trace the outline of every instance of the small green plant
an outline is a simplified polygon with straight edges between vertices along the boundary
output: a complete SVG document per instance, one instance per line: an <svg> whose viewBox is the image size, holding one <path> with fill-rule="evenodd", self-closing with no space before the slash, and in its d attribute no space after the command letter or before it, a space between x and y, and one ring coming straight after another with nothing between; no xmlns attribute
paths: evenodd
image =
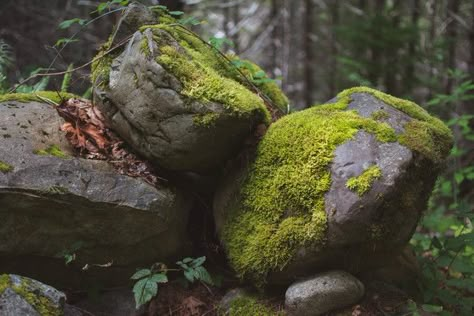
<svg viewBox="0 0 474 316"><path fill-rule="evenodd" d="M58 258L62 258L65 260L65 264L67 265L74 261L76 258L76 252L83 247L84 243L85 242L79 241L77 241L69 247L58 253L55 257Z"/></svg>
<svg viewBox="0 0 474 316"><path fill-rule="evenodd" d="M203 265L206 259L204 256L197 258L185 258L181 261L175 263L180 267L177 269L170 269L165 265L161 263L155 263L148 269L140 269L130 278L136 281L133 287L134 296L137 310L141 306L149 302L152 298L156 296L158 292L158 284L168 282L168 278L167 273L172 271L177 272L183 272L185 279L192 283L199 281L213 286L213 281L210 275Z"/></svg>

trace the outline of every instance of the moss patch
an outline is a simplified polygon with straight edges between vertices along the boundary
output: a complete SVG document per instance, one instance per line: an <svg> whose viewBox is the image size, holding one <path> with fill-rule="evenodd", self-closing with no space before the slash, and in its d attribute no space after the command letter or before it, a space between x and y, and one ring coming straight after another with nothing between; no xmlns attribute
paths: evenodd
<svg viewBox="0 0 474 316"><path fill-rule="evenodd" d="M34 154L46 156L52 156L64 159L69 158L69 156L60 149L58 145L52 144L54 145L51 145L45 149L40 150L36 150L35 149Z"/></svg>
<svg viewBox="0 0 474 316"><path fill-rule="evenodd" d="M359 176L350 178L347 182L346 185L349 189L356 192L360 196L366 193L371 187L374 181L380 178L382 175L381 169L377 166L371 166L360 175Z"/></svg>
<svg viewBox="0 0 474 316"><path fill-rule="evenodd" d="M22 103L31 102L44 102L44 99L50 100L57 104L61 103L62 100L67 100L73 98L80 98L73 94L64 92L48 91L36 91L38 92L26 93L17 93L0 95L0 102L13 101L24 102Z"/></svg>
<svg viewBox="0 0 474 316"><path fill-rule="evenodd" d="M12 288L15 292L26 300L40 315L45 316L59 316L62 314L52 303L48 298L32 291L30 283L28 280L22 278L21 284L17 285L13 285Z"/></svg>
<svg viewBox="0 0 474 316"><path fill-rule="evenodd" d="M343 97L336 103L310 109L285 116L271 126L258 147L256 159L250 168L241 190L241 202L238 209L231 210L222 237L227 249L230 262L241 277L248 277L259 283L263 283L268 272L284 268L300 248L310 245L323 245L326 231L326 215L323 195L330 189L331 181L329 166L333 159L336 147L351 139L361 129L373 134L382 142L397 141L395 131L386 124L362 117L353 111L340 111L341 108L346 108L351 98Z"/></svg>
<svg viewBox="0 0 474 316"><path fill-rule="evenodd" d="M372 112L371 117L372 119L377 120L384 120L389 118L389 114L386 111L382 110L379 110Z"/></svg>
<svg viewBox="0 0 474 316"><path fill-rule="evenodd" d="M226 315L233 316L247 316L251 315L260 316L268 316L285 315L282 313L276 313L266 306L258 302L255 298L249 297L238 297L231 303L229 311Z"/></svg>
<svg viewBox="0 0 474 316"><path fill-rule="evenodd" d="M13 166L10 165L4 162L0 161L0 172L5 173L7 173L13 170Z"/></svg>
<svg viewBox="0 0 474 316"><path fill-rule="evenodd" d="M5 274L1 275L0 276L0 296L10 285L10 279L9 275Z"/></svg>
<svg viewBox="0 0 474 316"><path fill-rule="evenodd" d="M414 119L405 125L405 133L399 136L399 142L414 151L421 154L436 163L442 162L448 155L453 144L453 134L445 124L440 120L432 116L425 110L413 102L406 100L397 98L379 91L366 87L355 87L341 92L337 98L345 98L354 93L368 93L406 114Z"/></svg>

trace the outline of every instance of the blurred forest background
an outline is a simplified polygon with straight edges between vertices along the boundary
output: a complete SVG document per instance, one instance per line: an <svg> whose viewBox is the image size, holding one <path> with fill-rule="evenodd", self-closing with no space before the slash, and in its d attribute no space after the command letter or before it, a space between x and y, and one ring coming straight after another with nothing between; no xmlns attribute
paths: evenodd
<svg viewBox="0 0 474 316"><path fill-rule="evenodd" d="M206 0L154 1L142 1L148 5L166 5L172 10L184 11L186 15L194 17L190 27L205 39L219 38L223 51L232 51L259 64L278 82L289 97L293 111L329 100L344 88L361 85L370 86L396 96L413 100L444 120L454 130L456 141L446 171L438 182L425 217L412 241L418 256L425 279L419 285L424 291L423 301L436 313L448 310L471 316L474 304L474 234L472 230L474 192L474 0L294 0L290 1L276 0L257 1L245 0ZM101 2L89 0L0 0L0 90L6 91L31 74L37 72L65 70L72 62L76 67L92 60L101 43L105 41L119 15L112 6L105 11L106 15L84 28L77 24L64 30L58 28L60 21L79 17L89 21L99 16L93 12ZM82 95L89 89L89 66L74 72L70 91ZM46 88L51 90L60 89L62 77L40 78L21 87L19 91ZM57 40L71 37L77 32L77 42L71 43L58 53Z"/></svg>

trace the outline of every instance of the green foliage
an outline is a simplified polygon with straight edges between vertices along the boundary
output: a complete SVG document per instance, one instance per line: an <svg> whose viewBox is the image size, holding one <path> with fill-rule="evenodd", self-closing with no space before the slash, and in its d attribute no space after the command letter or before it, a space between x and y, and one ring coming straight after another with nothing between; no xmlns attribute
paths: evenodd
<svg viewBox="0 0 474 316"><path fill-rule="evenodd" d="M213 281L210 275L204 267L202 266L206 259L207 258L203 256L195 259L191 258L186 258L181 261L178 261L176 264L183 269L184 276L188 281L192 283L196 281L201 281L210 285L213 285Z"/></svg>
<svg viewBox="0 0 474 316"><path fill-rule="evenodd" d="M185 258L182 260L175 263L181 268L179 269L168 269L163 263L156 263L149 269L140 269L130 278L135 281L133 288L134 296L137 310L141 306L147 303L158 294L158 283L168 283L168 278L167 273L171 271L182 271L186 280L192 283L198 281L213 285L214 283L210 275L203 265L206 259L204 256L197 258Z"/></svg>
<svg viewBox="0 0 474 316"><path fill-rule="evenodd" d="M429 204L429 210L411 241L418 253L423 272L423 278L420 285L424 293L423 302L430 305L432 309L437 309L440 315L472 315L474 304L472 297L474 293L474 233L472 223L474 216L472 209L472 202L468 196L461 194L460 187L465 186L472 186L474 178L474 169L472 165L462 166L459 162L469 154L460 148L458 144L474 140L474 132L471 128L474 117L470 115L461 115L447 121L447 125L457 131L456 145L451 152L449 160L450 169L442 176L438 180ZM435 95L430 103L435 109L439 107L448 107L459 102L472 99L473 88L471 80L465 80L455 87L453 94L447 95L443 94ZM459 72L451 72L457 76ZM459 78L465 78L461 74Z"/></svg>
<svg viewBox="0 0 474 316"><path fill-rule="evenodd" d="M58 26L59 29L66 29L70 27L74 24L78 24L81 26L83 26L87 21L88 20L77 18L72 18L74 19L66 20L62 21Z"/></svg>
<svg viewBox="0 0 474 316"><path fill-rule="evenodd" d="M67 92L69 89L72 76L72 71L74 67L73 64L70 64L67 69L65 74L64 75L61 86L61 92Z"/></svg>
<svg viewBox="0 0 474 316"><path fill-rule="evenodd" d="M84 245L84 242L80 241L78 241L74 243L74 244L60 252L55 255L56 258L60 258L64 259L66 265L67 265L73 262L76 258L76 252L81 249Z"/></svg>
<svg viewBox="0 0 474 316"><path fill-rule="evenodd" d="M244 297L239 297L232 301L228 313L225 315L234 316L247 316L251 315L260 316L266 316L285 315L282 313L276 313L266 306L258 302L255 298L247 296L242 296Z"/></svg>

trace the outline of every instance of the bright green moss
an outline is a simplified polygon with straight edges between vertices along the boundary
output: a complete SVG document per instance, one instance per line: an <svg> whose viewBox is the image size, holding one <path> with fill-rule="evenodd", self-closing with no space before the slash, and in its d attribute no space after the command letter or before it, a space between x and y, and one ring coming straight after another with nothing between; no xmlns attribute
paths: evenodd
<svg viewBox="0 0 474 316"><path fill-rule="evenodd" d="M384 120L389 118L389 114L385 111L381 110L377 110L377 111L372 112L371 117L372 119L377 120Z"/></svg>
<svg viewBox="0 0 474 316"><path fill-rule="evenodd" d="M35 292L31 290L31 286L29 281L23 278L19 285L13 285L12 288L16 293L22 297L42 316L58 316L62 315L62 311L55 307L52 303L47 297L43 296L39 293L35 293Z"/></svg>
<svg viewBox="0 0 474 316"><path fill-rule="evenodd" d="M284 268L291 261L298 249L310 245L324 245L327 221L324 203L324 195L329 190L331 183L329 166L333 159L336 147L351 139L361 129L373 134L382 142L396 141L395 131L386 124L377 122L371 119L361 117L353 111L341 111L337 109L347 107L350 98L340 98L337 103L320 107L315 107L288 115L273 123L258 147L256 159L250 168L241 191L241 207L230 212L222 237L226 245L230 262L241 277L248 277L259 283L263 283L268 272Z"/></svg>
<svg viewBox="0 0 474 316"><path fill-rule="evenodd" d="M68 158L69 156L60 149L58 145L52 144L54 145L50 145L48 148L40 150L36 150L35 149L34 154L46 156L52 156L64 159Z"/></svg>
<svg viewBox="0 0 474 316"><path fill-rule="evenodd" d="M234 80L220 76L216 70L208 65L200 58L201 54L197 51L188 50L192 57L192 59L171 46L160 46L161 55L156 60L179 79L183 85L182 94L191 98L207 102L217 102L224 105L227 111L238 116L248 116L256 112L261 113L266 122L270 122L270 116L262 100L256 95Z"/></svg>
<svg viewBox="0 0 474 316"><path fill-rule="evenodd" d="M0 102L13 101L24 102L22 103L31 102L45 102L45 99L53 102L57 104L61 103L63 100L67 100L73 98L80 98L73 94L64 92L48 91L36 91L38 92L26 93L17 93L0 95Z"/></svg>
<svg viewBox="0 0 474 316"><path fill-rule="evenodd" d="M0 296L10 285L10 279L9 275L5 274L1 275L0 276Z"/></svg>
<svg viewBox="0 0 474 316"><path fill-rule="evenodd" d="M279 87L275 81L269 78L265 72L256 64L248 60L241 60L238 56L232 55L228 57L239 70L244 74L247 79L251 82L266 96L271 100L273 104L277 106L279 110L283 113L287 113L288 109L289 101L287 97ZM244 84L249 84L245 82L245 81L238 72L234 72L235 74L234 78Z"/></svg>
<svg viewBox="0 0 474 316"><path fill-rule="evenodd" d="M115 50L111 52L106 53L112 47L113 37L111 36L108 41L103 44L99 50L98 54L94 58L91 67L91 81L93 85L97 85L102 88L106 87L109 82L109 74L113 59L119 55L119 50Z"/></svg>
<svg viewBox="0 0 474 316"><path fill-rule="evenodd" d="M268 316L283 315L283 313L277 313L273 312L270 308L258 302L255 298L245 296L243 297L238 297L231 303L229 311L226 315L233 316L247 316L251 315L260 316Z"/></svg>
<svg viewBox="0 0 474 316"><path fill-rule="evenodd" d="M446 125L440 120L432 116L425 110L413 102L397 98L373 89L366 87L355 87L341 92L337 98L351 97L349 96L354 93L368 93L410 116L414 119L405 125L405 133L399 136L399 142L412 150L421 154L436 163L443 161L448 155L453 143L453 137L452 133Z"/></svg>
<svg viewBox="0 0 474 316"><path fill-rule="evenodd" d="M367 192L371 187L374 181L380 178L382 175L381 169L377 166L372 166L367 169L359 176L350 178L347 182L346 185L349 189L356 192L360 196Z"/></svg>
<svg viewBox="0 0 474 316"><path fill-rule="evenodd" d="M10 165L4 162L0 161L0 172L5 173L7 173L13 170L13 167Z"/></svg>

